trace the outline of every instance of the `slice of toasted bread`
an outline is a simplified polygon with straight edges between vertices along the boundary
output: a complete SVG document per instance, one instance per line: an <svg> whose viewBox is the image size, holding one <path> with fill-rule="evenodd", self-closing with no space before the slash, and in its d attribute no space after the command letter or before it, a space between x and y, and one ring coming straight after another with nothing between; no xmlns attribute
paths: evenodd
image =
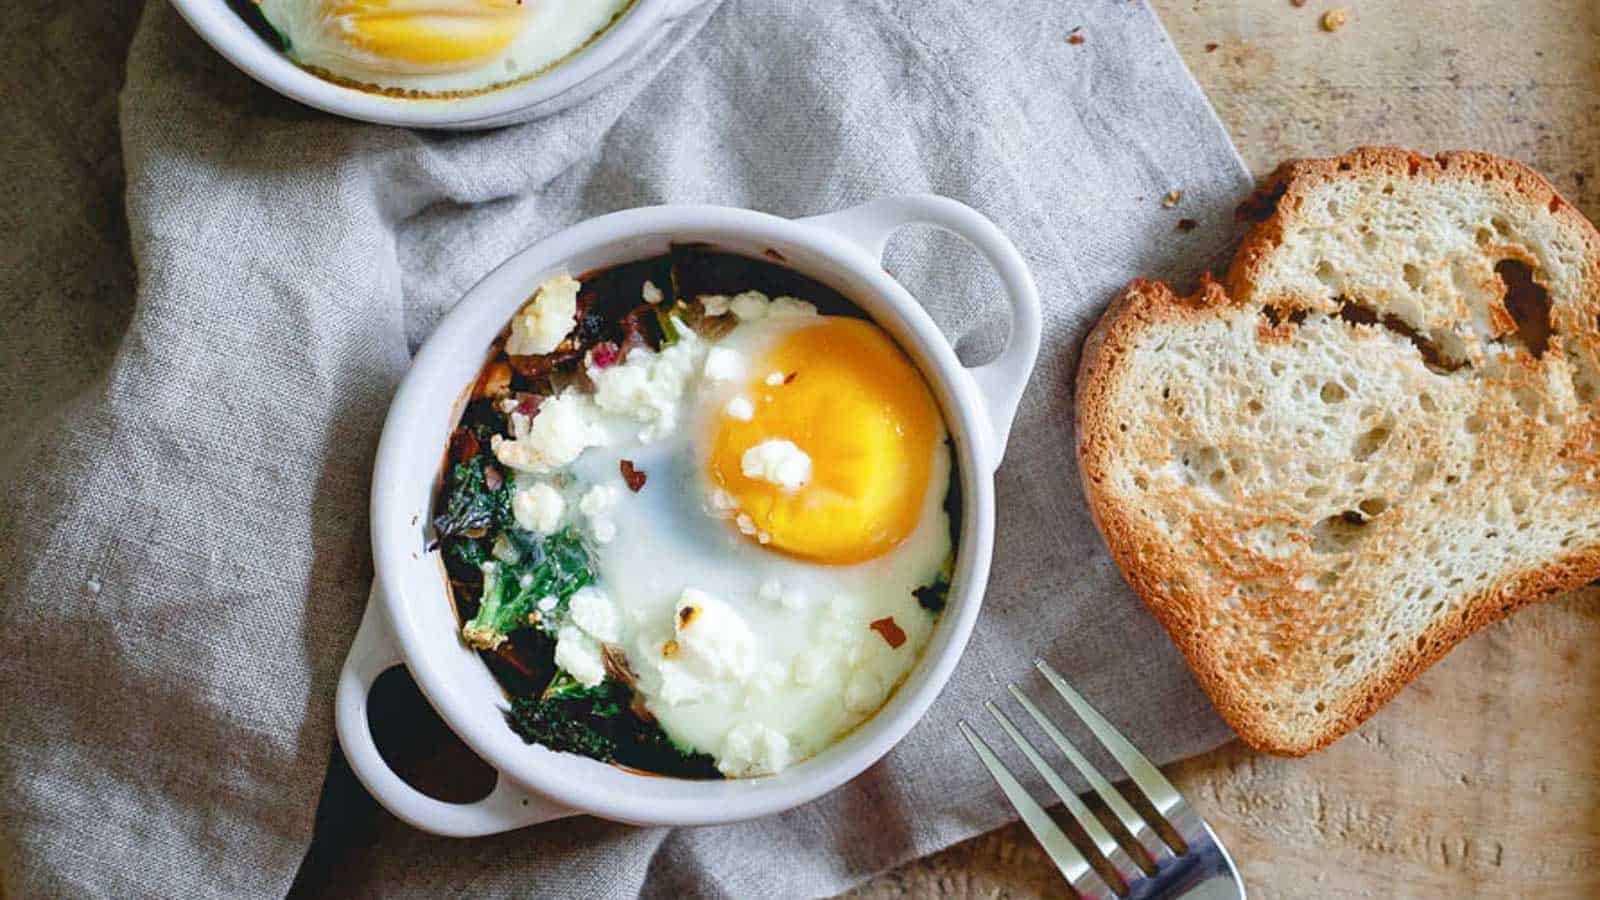
<svg viewBox="0 0 1600 900"><path fill-rule="evenodd" d="M1293 162L1278 170L1248 209L1256 219L1226 278L1182 299L1161 284L1136 280L1110 307L1085 344L1077 384L1077 451L1091 510L1118 564L1182 651L1225 719L1249 744L1272 753L1302 754L1324 746L1354 727L1458 641L1523 604L1576 588L1600 575L1600 234L1542 178L1517 162L1474 152L1429 157L1393 149L1360 149L1340 158Z"/></svg>

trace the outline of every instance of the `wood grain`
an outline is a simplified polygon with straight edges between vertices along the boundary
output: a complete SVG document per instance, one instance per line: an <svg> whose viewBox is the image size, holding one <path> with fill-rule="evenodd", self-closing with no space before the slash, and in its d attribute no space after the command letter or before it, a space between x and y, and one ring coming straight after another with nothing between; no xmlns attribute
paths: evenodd
<svg viewBox="0 0 1600 900"><path fill-rule="evenodd" d="M1525 611L1466 642L1354 734L1311 759L1285 760L1261 756L1235 745L1171 768L1173 779L1211 822L1239 861L1253 898L1600 896L1600 724L1592 714L1600 696L1600 592L1590 591ZM1297 8L1287 0L1153 0L1163 22L1253 171L1263 175L1285 157L1334 154L1363 143L1392 143L1429 151L1470 148L1508 154L1535 166L1592 219L1600 218L1600 4L1590 0L1379 2L1312 2ZM850 897L1039 897L1064 895L1066 887L1020 825L982 836L867 883ZM1320 27L1320 16L1334 7L1348 12L1346 26L1331 34Z"/></svg>

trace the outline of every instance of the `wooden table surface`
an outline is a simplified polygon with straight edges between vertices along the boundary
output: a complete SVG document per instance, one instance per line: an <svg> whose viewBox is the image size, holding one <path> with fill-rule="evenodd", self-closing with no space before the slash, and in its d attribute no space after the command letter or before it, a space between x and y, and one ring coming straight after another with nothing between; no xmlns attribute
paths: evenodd
<svg viewBox="0 0 1600 900"><path fill-rule="evenodd" d="M1170 769L1179 785L1215 826L1241 864L1253 897L1466 896L1600 896L1600 688L1600 597L1590 594L1535 607L1465 643L1352 736L1309 760L1277 760L1230 747ZM1514 155L1539 169L1592 218L1600 217L1600 0L1312 0L1299 9L1288 0L1152 0L1200 84L1206 90L1251 168L1263 173L1287 156L1337 153L1359 143L1392 142L1422 149L1479 148ZM17 72L60 69L82 88L83 101L64 110L46 108L28 91L13 99L33 127L15 129L17 149L2 156L26 160L32 177L58 186L60 196L28 210L17 258L50 261L18 273L24 302L8 317L30 354L0 353L0 408L23 411L81 379L81 344L112 345L127 316L133 285L120 214L122 195L115 114L120 68L97 63L125 48L138 5L107 4L91 31L51 29L52 40L16 42L33 55L17 60ZM1062 896L1066 887L1022 829L1013 827L981 837L872 881L854 893L862 898ZM1319 17L1337 4L1349 12L1347 25L1333 34L1319 29ZM64 297L55 284L73 271L94 272ZM0 417L1 437L30 421L20 414ZM71 328L51 327L58 307L69 314Z"/></svg>
<svg viewBox="0 0 1600 900"><path fill-rule="evenodd" d="M1211 822L1239 863L1253 898L1600 896L1600 671L1600 592L1590 591L1525 611L1467 641L1354 734L1308 760L1276 759L1231 746L1168 769L1178 786ZM1392 143L1422 150L1481 149L1517 157L1541 171L1592 219L1600 218L1600 2L1589 0L1403 0L1293 4L1288 0L1153 0L1165 25L1253 171L1263 175L1285 157L1334 154L1361 143ZM857 898L1061 896L1067 888L1023 828L1015 826L978 838L874 880L851 894ZM1346 26L1330 34L1318 24L1325 11L1345 10Z"/></svg>

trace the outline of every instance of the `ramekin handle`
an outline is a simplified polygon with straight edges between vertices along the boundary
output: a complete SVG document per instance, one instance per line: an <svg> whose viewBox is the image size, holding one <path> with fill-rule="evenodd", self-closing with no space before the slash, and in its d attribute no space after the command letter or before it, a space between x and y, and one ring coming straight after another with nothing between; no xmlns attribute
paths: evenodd
<svg viewBox="0 0 1600 900"><path fill-rule="evenodd" d="M555 804L540 795L529 793L498 772L495 787L486 797L472 803L458 804L433 799L410 786L389 767L377 749L367 719L368 694L377 676L402 661L385 612L383 601L375 582L361 623L342 670L336 694L336 731L346 759L363 786L392 814L418 829L443 836L472 837L495 834L575 814L573 810Z"/></svg>
<svg viewBox="0 0 1600 900"><path fill-rule="evenodd" d="M910 224L931 224L961 237L977 249L998 274L1011 309L1011 327L1007 345L993 361L967 370L985 406L991 429L987 444L991 465L997 467L1003 457L1011 425L1038 355L1041 331L1040 301L1034 280L1019 250L991 220L958 201L930 193L887 197L852 208L802 220L841 235L881 262L888 240L895 231Z"/></svg>

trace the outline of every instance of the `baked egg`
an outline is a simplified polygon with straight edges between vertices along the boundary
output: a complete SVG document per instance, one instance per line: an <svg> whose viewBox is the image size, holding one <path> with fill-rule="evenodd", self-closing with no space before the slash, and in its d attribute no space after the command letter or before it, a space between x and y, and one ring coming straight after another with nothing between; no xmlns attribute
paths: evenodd
<svg viewBox="0 0 1600 900"><path fill-rule="evenodd" d="M883 707L916 664L936 627L953 568L952 451L938 403L918 369L889 335L832 290L774 265L691 248L582 277L550 277L512 317L477 383L472 407L452 438L451 469L436 522L463 588L477 595L463 613L463 642L512 665L510 725L529 742L672 775L746 777L776 773L827 748ZM805 291L823 304L761 292L676 295L698 282L738 283L744 280Z"/></svg>
<svg viewBox="0 0 1600 900"><path fill-rule="evenodd" d="M450 95L480 92L540 74L586 45L626 10L632 0L254 0L260 13L282 40L286 54L298 64L328 79L366 89L417 95Z"/></svg>

